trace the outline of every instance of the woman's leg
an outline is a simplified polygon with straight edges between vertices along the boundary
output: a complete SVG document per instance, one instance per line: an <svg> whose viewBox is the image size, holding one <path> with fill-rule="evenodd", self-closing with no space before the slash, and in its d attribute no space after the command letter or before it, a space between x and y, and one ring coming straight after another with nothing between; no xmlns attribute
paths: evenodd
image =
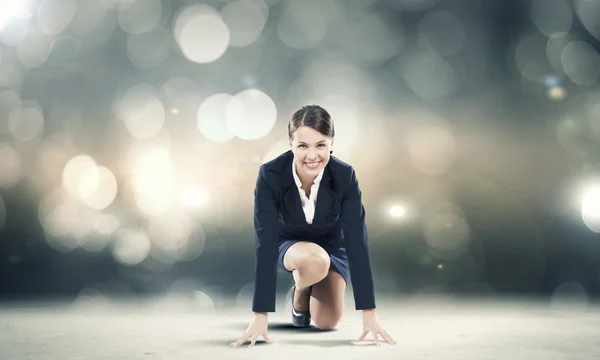
<svg viewBox="0 0 600 360"><path fill-rule="evenodd" d="M344 296L346 285L344 278L337 271L330 270L327 276L317 284L313 285L310 302L310 314L316 326L322 330L329 330L335 328L339 322L343 314L344 304Z"/></svg>
<svg viewBox="0 0 600 360"><path fill-rule="evenodd" d="M318 283L328 276L330 264L330 259L328 253L320 246L312 242L301 241L291 245L284 255L283 262L284 266L287 270L292 272L296 285L296 289L294 299L294 306L297 311L309 311L309 299L308 292L310 286Z"/></svg>

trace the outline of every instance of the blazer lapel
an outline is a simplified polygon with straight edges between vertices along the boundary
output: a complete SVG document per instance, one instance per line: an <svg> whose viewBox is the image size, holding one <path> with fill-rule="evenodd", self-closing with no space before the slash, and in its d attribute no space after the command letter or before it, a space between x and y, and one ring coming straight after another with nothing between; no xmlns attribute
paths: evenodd
<svg viewBox="0 0 600 360"><path fill-rule="evenodd" d="M307 226L306 217L305 217L298 189L295 183L292 172L292 167L293 157L292 155L291 162L287 163L287 169L284 169L284 200L286 208L289 213L300 226Z"/></svg>
<svg viewBox="0 0 600 360"><path fill-rule="evenodd" d="M332 169L328 166L325 170L319 186L317 197L313 222L311 226L314 227L320 227L330 225L339 217L340 212L336 207L337 195L332 189L332 185L333 179L331 175Z"/></svg>

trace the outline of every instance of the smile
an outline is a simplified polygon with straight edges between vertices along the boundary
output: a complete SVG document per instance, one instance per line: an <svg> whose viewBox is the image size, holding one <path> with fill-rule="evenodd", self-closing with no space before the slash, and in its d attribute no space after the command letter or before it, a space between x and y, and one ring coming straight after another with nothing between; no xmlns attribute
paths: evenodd
<svg viewBox="0 0 600 360"><path fill-rule="evenodd" d="M313 169L318 167L321 162L322 161L317 161L319 162L305 162L304 164L308 167Z"/></svg>

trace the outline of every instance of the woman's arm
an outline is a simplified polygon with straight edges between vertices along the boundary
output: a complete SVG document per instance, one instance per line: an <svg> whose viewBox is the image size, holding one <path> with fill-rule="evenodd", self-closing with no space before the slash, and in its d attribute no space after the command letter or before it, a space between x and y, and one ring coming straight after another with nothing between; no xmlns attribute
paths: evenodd
<svg viewBox="0 0 600 360"><path fill-rule="evenodd" d="M254 202L254 221L256 260L255 275L255 286L252 311L258 313L275 312L278 247L279 233L278 212L274 195L274 191L265 179L265 168L261 166L257 180L254 193L255 197Z"/></svg>
<svg viewBox="0 0 600 360"><path fill-rule="evenodd" d="M342 201L342 213L340 217L344 240L345 247L347 252L351 280L353 288L356 310L367 310L375 308L374 286L370 261L368 243L368 236L365 219L365 211L362 202L362 197L355 171L351 168L350 180L346 184L346 192Z"/></svg>

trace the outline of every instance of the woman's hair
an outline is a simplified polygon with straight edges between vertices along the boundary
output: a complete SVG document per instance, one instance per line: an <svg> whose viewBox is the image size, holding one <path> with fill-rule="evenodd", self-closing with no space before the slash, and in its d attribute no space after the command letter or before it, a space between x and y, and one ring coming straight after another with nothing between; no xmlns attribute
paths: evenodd
<svg viewBox="0 0 600 360"><path fill-rule="evenodd" d="M321 107L317 105L305 105L294 113L288 124L288 132L289 140L292 141L293 135L297 128L303 125L313 129L332 139L334 138L335 132L333 122L329 113Z"/></svg>

